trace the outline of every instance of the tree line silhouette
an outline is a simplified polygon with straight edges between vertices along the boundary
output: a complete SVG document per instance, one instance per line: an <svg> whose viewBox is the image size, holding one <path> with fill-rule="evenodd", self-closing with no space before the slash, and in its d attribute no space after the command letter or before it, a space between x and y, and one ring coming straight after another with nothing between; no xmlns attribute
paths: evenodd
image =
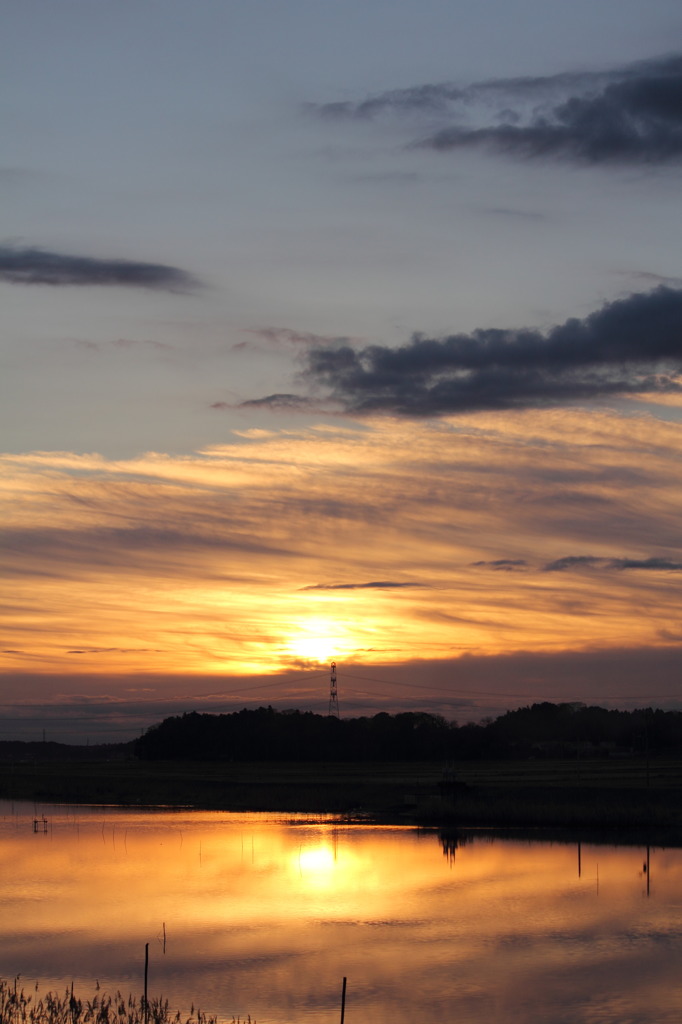
<svg viewBox="0 0 682 1024"><path fill-rule="evenodd" d="M626 711L572 703L540 702L505 713L498 718L460 725L439 715L422 712L380 713L370 717L340 718L295 710L276 711L270 706L224 714L190 713L167 718L146 731L134 744L135 754L142 760L331 761L423 761L436 760L586 757L682 755L682 712L648 708Z"/></svg>

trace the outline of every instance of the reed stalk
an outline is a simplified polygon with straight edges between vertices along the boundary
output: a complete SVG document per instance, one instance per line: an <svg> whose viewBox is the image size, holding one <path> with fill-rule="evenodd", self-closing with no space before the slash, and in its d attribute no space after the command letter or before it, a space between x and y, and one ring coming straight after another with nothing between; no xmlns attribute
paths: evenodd
<svg viewBox="0 0 682 1024"><path fill-rule="evenodd" d="M73 985L66 989L63 995L51 992L39 996L37 983L33 993L28 993L18 986L16 977L12 982L0 978L0 1024L145 1024L146 1019L151 1024L219 1024L218 1017L193 1008L189 1015L171 1010L168 1000L161 997L151 999L147 1002L132 995L125 996L119 991L112 995L97 991L91 999L81 999L74 996ZM249 1015L247 1018L222 1018L221 1024L257 1024Z"/></svg>

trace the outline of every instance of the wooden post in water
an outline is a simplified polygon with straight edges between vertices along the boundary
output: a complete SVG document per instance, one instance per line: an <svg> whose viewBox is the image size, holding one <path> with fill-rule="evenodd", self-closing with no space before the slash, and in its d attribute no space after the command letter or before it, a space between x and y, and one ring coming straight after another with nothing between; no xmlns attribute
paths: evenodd
<svg viewBox="0 0 682 1024"><path fill-rule="evenodd" d="M145 1024L147 1024L149 1018L148 1009L148 976L149 954L149 943L145 943L145 956L144 979L144 1016Z"/></svg>
<svg viewBox="0 0 682 1024"><path fill-rule="evenodd" d="M344 1024L345 1011L346 989L347 983L347 979L345 976L343 977L342 990L341 1013L340 1024Z"/></svg>

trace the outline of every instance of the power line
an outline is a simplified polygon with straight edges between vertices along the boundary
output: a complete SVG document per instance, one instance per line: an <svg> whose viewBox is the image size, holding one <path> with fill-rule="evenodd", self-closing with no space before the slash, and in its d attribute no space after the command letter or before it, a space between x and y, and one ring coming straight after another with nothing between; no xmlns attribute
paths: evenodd
<svg viewBox="0 0 682 1024"><path fill-rule="evenodd" d="M505 692L480 690L459 690L433 685L422 686L414 683L408 683L392 679L372 677L345 672L344 677L383 684L390 687L397 686L415 691L444 693L451 696L468 697L486 697L506 699L529 699L536 702L544 700L571 700L576 699L575 691L569 695L553 694L549 697L543 697L542 693ZM642 700L680 700L680 694L646 694L625 695L603 698L603 699L623 701Z"/></svg>

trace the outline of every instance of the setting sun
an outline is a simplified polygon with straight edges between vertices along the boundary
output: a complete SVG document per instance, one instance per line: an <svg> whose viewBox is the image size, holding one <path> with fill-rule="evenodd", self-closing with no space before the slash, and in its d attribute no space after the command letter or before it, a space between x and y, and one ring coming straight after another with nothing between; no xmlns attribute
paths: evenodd
<svg viewBox="0 0 682 1024"><path fill-rule="evenodd" d="M342 628L326 619L318 618L311 618L299 624L289 637L286 648L290 655L301 660L323 664L327 664L348 653L352 647Z"/></svg>

